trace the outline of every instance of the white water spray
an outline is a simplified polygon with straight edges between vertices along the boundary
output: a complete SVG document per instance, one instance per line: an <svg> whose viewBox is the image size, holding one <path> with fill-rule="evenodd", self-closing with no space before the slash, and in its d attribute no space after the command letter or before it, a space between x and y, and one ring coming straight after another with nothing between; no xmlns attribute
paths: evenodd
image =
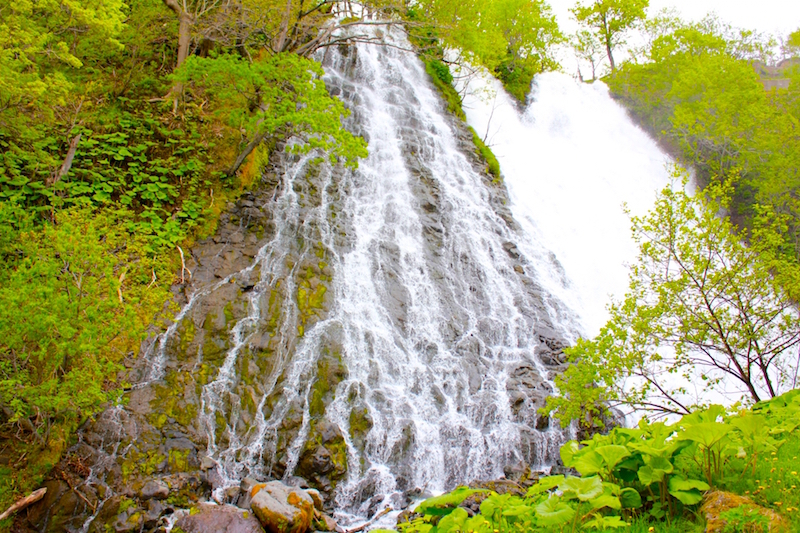
<svg viewBox="0 0 800 533"><path fill-rule="evenodd" d="M554 252L569 281L570 289L558 295L579 312L585 333L594 336L607 319L605 308L611 295L622 298L628 284L627 264L634 261L637 251L631 236L629 219L622 209L625 203L634 215L642 215L653 206L657 192L668 184L670 159L649 136L634 124L620 105L613 101L604 83L583 84L563 74L547 73L536 77L528 105L522 113L496 80L483 78L472 81L464 105L469 122L497 156L511 196L515 218L537 239Z"/></svg>

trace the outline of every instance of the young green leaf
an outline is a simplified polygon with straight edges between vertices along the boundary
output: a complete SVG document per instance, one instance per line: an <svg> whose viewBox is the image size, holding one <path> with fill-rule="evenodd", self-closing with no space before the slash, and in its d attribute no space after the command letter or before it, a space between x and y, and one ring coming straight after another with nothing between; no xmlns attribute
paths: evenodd
<svg viewBox="0 0 800 533"><path fill-rule="evenodd" d="M564 491L565 497L568 495L576 497L581 501L588 501L597 497L603 494L603 485L600 476L591 476L582 478L574 477L568 477L564 482L559 485L560 490Z"/></svg>

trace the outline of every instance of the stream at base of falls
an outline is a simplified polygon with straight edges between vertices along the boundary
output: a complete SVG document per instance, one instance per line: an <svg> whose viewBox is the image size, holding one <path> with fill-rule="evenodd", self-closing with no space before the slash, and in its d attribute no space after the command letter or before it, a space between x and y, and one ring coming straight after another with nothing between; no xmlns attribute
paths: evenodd
<svg viewBox="0 0 800 533"><path fill-rule="evenodd" d="M512 194L486 172L467 125L450 115L398 25L382 29L388 46L370 44L328 48L322 57L328 88L352 109L346 126L369 141L369 155L356 170L346 169L315 152L274 156L260 186L229 206L214 236L197 244L186 258L193 277L174 287L174 319L155 326L129 379L136 384L123 401L80 430L78 443L59 467L68 480L74 473L68 458L77 456L90 474L71 478L87 500L78 502L62 479L51 478L42 520L48 530L103 531L103 524L119 525L152 511L142 494L145 486L159 482L170 489L166 504L183 509L200 500L235 503L242 478L307 483L320 491L341 525L359 524L384 508L403 509L413 494L442 492L471 481L502 478L509 471L549 469L568 435L536 412L553 391L552 375L565 369L563 348L596 326L579 310L591 268L603 268L620 258L614 247L603 247L605 214L569 211L568 188L581 186L560 172L575 172L581 148L560 166L546 152L573 125L548 118L541 99L531 103L525 119L497 110L494 121L508 120L493 141ZM593 248L576 255L567 237L582 223L593 225ZM574 93L562 79L542 77L537 98L554 84ZM473 101L469 119L481 130L479 105ZM610 180L582 193L600 195ZM536 129L546 119L551 135ZM559 182L568 192L552 193Z"/></svg>

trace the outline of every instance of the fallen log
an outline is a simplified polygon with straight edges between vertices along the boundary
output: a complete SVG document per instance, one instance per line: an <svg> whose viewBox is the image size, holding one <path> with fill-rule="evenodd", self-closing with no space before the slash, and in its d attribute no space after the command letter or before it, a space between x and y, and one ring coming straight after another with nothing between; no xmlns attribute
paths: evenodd
<svg viewBox="0 0 800 533"><path fill-rule="evenodd" d="M29 495L19 500L12 505L4 512L0 516L0 521L8 517L12 514L42 499L47 491L47 488L42 488L35 491Z"/></svg>

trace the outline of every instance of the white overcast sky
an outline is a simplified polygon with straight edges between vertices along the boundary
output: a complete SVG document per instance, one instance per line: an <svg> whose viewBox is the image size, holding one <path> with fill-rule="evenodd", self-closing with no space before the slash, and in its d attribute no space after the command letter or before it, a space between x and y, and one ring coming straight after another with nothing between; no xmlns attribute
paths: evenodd
<svg viewBox="0 0 800 533"><path fill-rule="evenodd" d="M701 20L706 14L713 11L723 20L736 26L784 36L800 27L800 0L650 0L650 14L654 13L666 7L675 7L683 17L690 20ZM574 24L568 10L575 5L576 0L548 0L558 18L559 23L565 32L573 32ZM583 4L589 4L592 0L583 0Z"/></svg>

